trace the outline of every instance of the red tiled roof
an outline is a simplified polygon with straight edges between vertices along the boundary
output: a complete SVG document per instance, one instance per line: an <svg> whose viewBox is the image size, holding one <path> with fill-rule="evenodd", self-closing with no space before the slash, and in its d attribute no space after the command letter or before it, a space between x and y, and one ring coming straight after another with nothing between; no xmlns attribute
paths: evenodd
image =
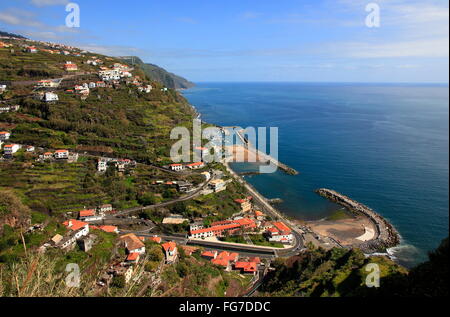
<svg viewBox="0 0 450 317"><path fill-rule="evenodd" d="M176 247L176 243L172 241L171 242L167 242L163 244L162 245L163 249L167 252L168 251L173 251Z"/></svg>
<svg viewBox="0 0 450 317"><path fill-rule="evenodd" d="M85 225L89 225L86 223L78 220L72 219L68 220L70 221L66 221L62 224L64 225L70 229L74 231L75 231L85 226Z"/></svg>
<svg viewBox="0 0 450 317"><path fill-rule="evenodd" d="M90 209L86 210L82 210L79 212L79 216L82 217L86 217L93 216L95 215L95 211L93 209Z"/></svg>
<svg viewBox="0 0 450 317"><path fill-rule="evenodd" d="M204 251L201 255L201 256L206 257L208 257L215 258L217 253L216 251Z"/></svg>
<svg viewBox="0 0 450 317"><path fill-rule="evenodd" d="M157 243L161 243L161 239L162 241L161 237L150 237L150 240L156 242Z"/></svg>
<svg viewBox="0 0 450 317"><path fill-rule="evenodd" d="M56 150L55 153L66 153L70 151L67 150Z"/></svg>
<svg viewBox="0 0 450 317"><path fill-rule="evenodd" d="M217 259L212 259L211 261L213 264L221 266L226 267L229 265L229 260L224 258L215 258Z"/></svg>
<svg viewBox="0 0 450 317"><path fill-rule="evenodd" d="M281 232L286 233L290 233L291 231L291 229L286 225L282 222L274 222L273 225Z"/></svg>
<svg viewBox="0 0 450 317"><path fill-rule="evenodd" d="M222 231L236 228L240 227L240 225L235 223L231 223L233 224L220 225L207 228L200 229L191 231L191 234L196 234L208 232L212 231L214 232L218 232Z"/></svg>
<svg viewBox="0 0 450 317"><path fill-rule="evenodd" d="M236 269L240 269L244 271L245 272L256 272L257 268L257 263L253 262L236 262L235 267Z"/></svg>
<svg viewBox="0 0 450 317"><path fill-rule="evenodd" d="M188 168L190 166L200 166L204 165L204 162L197 162L193 163L187 164Z"/></svg>
<svg viewBox="0 0 450 317"><path fill-rule="evenodd" d="M131 233L129 234L127 234L120 237L120 240L125 241L126 245L126 247L128 250L132 250L139 249L145 246L135 234Z"/></svg>
<svg viewBox="0 0 450 317"><path fill-rule="evenodd" d="M134 253L130 253L127 257L126 260L129 261L136 261L139 257L139 253L135 252L132 252Z"/></svg>
<svg viewBox="0 0 450 317"><path fill-rule="evenodd" d="M118 228L118 227L110 225L102 225L104 226L100 226L100 228L101 230L106 232L113 233L117 232Z"/></svg>

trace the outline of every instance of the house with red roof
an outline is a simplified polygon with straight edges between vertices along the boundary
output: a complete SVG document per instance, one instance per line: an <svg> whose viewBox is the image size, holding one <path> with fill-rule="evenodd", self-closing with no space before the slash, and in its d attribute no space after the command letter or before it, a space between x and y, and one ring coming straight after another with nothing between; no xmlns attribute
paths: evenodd
<svg viewBox="0 0 450 317"><path fill-rule="evenodd" d="M164 243L161 245L165 253L166 260L166 264L174 263L176 261L178 254L177 246L175 242L173 241L168 242Z"/></svg>
<svg viewBox="0 0 450 317"><path fill-rule="evenodd" d="M218 252L216 251L205 251L200 255L204 258L208 260L214 260L217 256Z"/></svg>
<svg viewBox="0 0 450 317"><path fill-rule="evenodd" d="M119 230L117 226L107 225L103 225L99 227L99 229L105 232L110 233L117 233L118 235L119 231Z"/></svg>
<svg viewBox="0 0 450 317"><path fill-rule="evenodd" d="M64 65L64 70L67 71L77 71L78 69L78 68L76 64L69 61L67 61Z"/></svg>
<svg viewBox="0 0 450 317"><path fill-rule="evenodd" d="M235 202L240 205L241 211L242 212L247 212L251 210L252 208L251 199L247 198L243 198L245 199L236 199Z"/></svg>
<svg viewBox="0 0 450 317"><path fill-rule="evenodd" d="M136 252L135 252L128 254L126 260L126 262L131 263L136 263L138 262L140 258L140 254Z"/></svg>
<svg viewBox="0 0 450 317"><path fill-rule="evenodd" d="M8 144L10 145L6 145L3 147L4 153L6 156L10 156L17 152L20 148L21 146L17 144Z"/></svg>
<svg viewBox="0 0 450 317"><path fill-rule="evenodd" d="M137 253L141 254L145 253L145 246L143 242L134 234L133 233L129 233L129 234L124 235L119 238L125 245L125 247L127 250L128 254L133 253Z"/></svg>
<svg viewBox="0 0 450 317"><path fill-rule="evenodd" d="M293 239L292 231L287 225L282 222L274 222L272 227L269 227L266 232L269 241L273 241L278 242L285 243L287 244L292 243Z"/></svg>
<svg viewBox="0 0 450 317"><path fill-rule="evenodd" d="M55 151L54 155L56 159L68 159L69 155L69 151L67 150L59 150Z"/></svg>
<svg viewBox="0 0 450 317"><path fill-rule="evenodd" d="M11 135L11 133L6 131L0 131L0 140L5 141L9 139Z"/></svg>
<svg viewBox="0 0 450 317"><path fill-rule="evenodd" d="M248 274L256 274L256 273L258 269L258 264L254 262L247 262L239 261L234 264L234 269L237 270L241 271L241 273Z"/></svg>
<svg viewBox="0 0 450 317"><path fill-rule="evenodd" d="M182 171L184 168L182 164L181 164L175 163L177 164L170 164L169 166L172 171Z"/></svg>
<svg viewBox="0 0 450 317"><path fill-rule="evenodd" d="M63 221L63 225L67 227L70 231L68 235L60 242L61 248L65 249L71 246L73 246L76 241L77 240L88 235L89 233L89 224L78 220L72 219L69 220L64 222Z"/></svg>
<svg viewBox="0 0 450 317"><path fill-rule="evenodd" d="M233 234L241 230L248 230L256 227L256 223L252 219L246 218L242 218L235 220L227 220L213 223L211 227L194 230L191 230L189 238L193 238L195 239L202 238L202 239L215 236L220 238L226 234Z"/></svg>
<svg viewBox="0 0 450 317"><path fill-rule="evenodd" d="M149 240L150 240L159 244L160 244L162 240L161 237L159 237L155 235L155 236L149 238Z"/></svg>
<svg viewBox="0 0 450 317"><path fill-rule="evenodd" d="M190 169L200 169L205 167L205 163L203 162L196 162L188 164L185 166Z"/></svg>
<svg viewBox="0 0 450 317"><path fill-rule="evenodd" d="M222 267L226 270L231 270L231 264L236 262L238 260L239 254L234 252L231 253L226 251L223 251L218 254L216 258L215 258L210 261L214 264Z"/></svg>

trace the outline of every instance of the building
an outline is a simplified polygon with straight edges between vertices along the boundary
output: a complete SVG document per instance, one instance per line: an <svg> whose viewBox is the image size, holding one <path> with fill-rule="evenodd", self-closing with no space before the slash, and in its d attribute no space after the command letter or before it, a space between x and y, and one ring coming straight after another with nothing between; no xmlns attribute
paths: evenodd
<svg viewBox="0 0 450 317"><path fill-rule="evenodd" d="M282 222L274 222L272 227L268 228L266 233L269 241L272 241L286 243L292 243L293 239L292 231L291 230L287 225Z"/></svg>
<svg viewBox="0 0 450 317"><path fill-rule="evenodd" d="M110 225L102 225L104 226L100 226L99 229L105 232L110 233L114 233L118 234L119 232L119 231L118 227Z"/></svg>
<svg viewBox="0 0 450 317"><path fill-rule="evenodd" d="M74 245L77 240L87 236L89 233L89 226L87 223L77 220L73 219L69 219L71 220L66 221L63 223L67 228L71 230L71 231L67 236L63 238L59 244L60 244L61 248L65 249L70 247Z"/></svg>
<svg viewBox="0 0 450 317"><path fill-rule="evenodd" d="M31 53L36 53L39 51L35 48L37 47L31 46L30 46L26 48L26 52Z"/></svg>
<svg viewBox="0 0 450 317"><path fill-rule="evenodd" d="M5 145L3 149L6 156L10 156L17 152L20 148L20 145L16 144L8 144L10 145Z"/></svg>
<svg viewBox="0 0 450 317"><path fill-rule="evenodd" d="M98 207L97 208L97 212L98 210L99 214L106 214L104 213L112 212L113 208L111 204L104 204L102 205Z"/></svg>
<svg viewBox="0 0 450 317"><path fill-rule="evenodd" d="M81 250L85 252L89 251L92 247L94 243L94 239L90 236L86 236L79 239L78 238L77 242Z"/></svg>
<svg viewBox="0 0 450 317"><path fill-rule="evenodd" d="M250 203L251 197L248 197L244 199L236 199L235 202L239 204L240 204L241 212L247 212L251 210L252 206L251 201Z"/></svg>
<svg viewBox="0 0 450 317"><path fill-rule="evenodd" d="M79 220L86 221L95 221L103 219L103 216L96 213L97 212L93 209L87 209L85 210L81 210L79 213Z"/></svg>
<svg viewBox="0 0 450 317"><path fill-rule="evenodd" d="M203 162L196 162L188 164L185 166L191 169L200 169L205 167L205 163Z"/></svg>
<svg viewBox="0 0 450 317"><path fill-rule="evenodd" d="M201 257L202 257L208 260L212 260L216 259L216 258L218 254L218 252L216 251L203 251L205 252L201 253Z"/></svg>
<svg viewBox="0 0 450 317"><path fill-rule="evenodd" d="M0 94L1 94L6 90L7 86L8 85L1 84L0 87Z"/></svg>
<svg viewBox="0 0 450 317"><path fill-rule="evenodd" d="M127 259L126 257L126 262L131 263L136 263L138 262L140 258L140 254L135 252L128 254Z"/></svg>
<svg viewBox="0 0 450 317"><path fill-rule="evenodd" d="M176 186L177 186L177 190L182 193L188 192L192 190L193 188L193 184L188 182L182 181L177 181Z"/></svg>
<svg viewBox="0 0 450 317"><path fill-rule="evenodd" d="M46 152L43 154L43 158L45 159L49 159L53 158L53 153L51 152Z"/></svg>
<svg viewBox="0 0 450 317"><path fill-rule="evenodd" d="M211 260L212 263L219 266L223 267L226 271L231 269L231 264L236 262L238 260L239 254L234 252L230 253L226 251L223 251L218 254L216 258Z"/></svg>
<svg viewBox="0 0 450 317"><path fill-rule="evenodd" d="M196 147L194 148L194 152L203 162L203 160L209 153L209 149L205 147Z"/></svg>
<svg viewBox="0 0 450 317"><path fill-rule="evenodd" d="M47 102L52 102L59 101L59 98L57 94L52 92L46 92L44 96L44 101Z"/></svg>
<svg viewBox="0 0 450 317"><path fill-rule="evenodd" d="M168 242L164 243L161 245L165 253L166 260L166 264L174 263L176 260L178 255L178 251L176 243L173 241Z"/></svg>
<svg viewBox="0 0 450 317"><path fill-rule="evenodd" d="M77 71L78 69L78 68L76 64L71 62L72 61L66 61L66 63L64 65L64 70L67 71Z"/></svg>
<svg viewBox="0 0 450 317"><path fill-rule="evenodd" d="M225 190L226 188L226 182L221 179L216 179L218 180L213 180L209 183L209 187L215 192L219 192Z"/></svg>
<svg viewBox="0 0 450 317"><path fill-rule="evenodd" d="M162 240L161 237L159 237L155 235L155 236L150 237L149 239L154 242L159 243L157 244L161 243Z"/></svg>
<svg viewBox="0 0 450 317"><path fill-rule="evenodd" d="M145 253L145 245L135 234L131 233L127 234L120 237L120 240L123 241L127 250L128 254L133 253L137 253L141 254Z"/></svg>
<svg viewBox="0 0 450 317"><path fill-rule="evenodd" d="M55 88L59 86L59 83L55 81L51 80L40 80L37 85L37 87L48 88Z"/></svg>
<svg viewBox="0 0 450 317"><path fill-rule="evenodd" d="M6 131L0 131L0 140L5 141L9 139L11 135L11 133Z"/></svg>
<svg viewBox="0 0 450 317"><path fill-rule="evenodd" d="M173 164L169 165L169 166L172 171L182 171L184 167L183 166L182 164Z"/></svg>
<svg viewBox="0 0 450 317"><path fill-rule="evenodd" d="M226 234L234 234L241 230L246 230L256 228L256 223L252 219L246 218L236 220L229 220L217 223L213 223L211 227L194 230L191 229L189 238L193 238L196 239L200 238L202 239L215 236L220 238Z"/></svg>
<svg viewBox="0 0 450 317"><path fill-rule="evenodd" d="M56 159L68 159L69 155L69 151L67 150L59 150L55 151L54 155Z"/></svg>
<svg viewBox="0 0 450 317"><path fill-rule="evenodd" d="M98 162L97 166L97 170L100 172L105 172L107 169L107 161L102 159L99 159Z"/></svg>
<svg viewBox="0 0 450 317"><path fill-rule="evenodd" d="M246 262L240 261L235 263L234 268L236 270L238 270L245 274L256 274L256 273L258 269L258 264L254 262Z"/></svg>
<svg viewBox="0 0 450 317"><path fill-rule="evenodd" d="M194 231L196 230L203 229L204 227L203 222L195 222L191 224L190 225L190 231Z"/></svg>

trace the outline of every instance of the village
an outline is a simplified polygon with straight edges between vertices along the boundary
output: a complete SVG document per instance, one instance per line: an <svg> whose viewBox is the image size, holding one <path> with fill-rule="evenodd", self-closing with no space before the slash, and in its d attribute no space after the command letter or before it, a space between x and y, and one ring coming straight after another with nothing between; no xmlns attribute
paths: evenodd
<svg viewBox="0 0 450 317"><path fill-rule="evenodd" d="M113 255L95 283L99 289L119 284L123 287L142 278L142 267L152 267L143 274L152 280L151 287L156 288L159 280L158 274L179 261L180 257L195 257L225 272L234 272L242 276L251 275L249 288L263 278L278 252L294 252L300 249L300 238L291 228L252 196L243 196L234 200L235 214L210 222L202 215L188 217L173 212L165 215L159 220L142 218L139 214L146 210L155 210L185 201L223 194L234 181L227 171L216 169L203 162L203 157L208 154L208 148L198 147L193 150L201 160L183 163L172 163L154 167L172 176L154 180L149 184L155 188L171 189L178 194L171 199L167 198L159 203L124 209L116 209L111 202L74 211L63 213L60 223L65 229L40 245L38 251L42 254L55 249L67 254L74 250L89 254L103 239L110 239L114 246ZM15 45L0 41L0 48L19 50L25 54L36 54L40 52L66 56L65 61L58 66L65 74L60 78L42 79L35 82L31 94L34 100L51 107L60 102L61 98L77 98L81 102L101 91L126 87L140 94L150 94L155 89L151 83L134 74L134 68L69 46L25 40L28 44ZM92 154L72 148L46 148L32 144L22 144L16 141L14 131L7 129L0 131L0 148L3 152L0 162L13 162L26 155L25 161L35 162L41 164L72 164L94 158L96 164L95 169L90 172L99 176L108 174L129 175L140 165L150 166L130 158ZM0 113L8 114L21 111L21 105L14 103L15 97L11 97L0 102ZM43 231L47 223L38 223L29 228L29 232ZM164 256L160 262L153 260L156 245ZM0 84L0 94L9 94L9 84ZM73 62L71 58L78 58L88 56L80 63ZM84 72L81 67L95 67L95 71ZM191 176L198 176L196 183L185 179ZM176 233L165 229L179 226ZM216 220L221 213L216 210L213 214ZM169 92L166 87L158 89L162 93Z"/></svg>

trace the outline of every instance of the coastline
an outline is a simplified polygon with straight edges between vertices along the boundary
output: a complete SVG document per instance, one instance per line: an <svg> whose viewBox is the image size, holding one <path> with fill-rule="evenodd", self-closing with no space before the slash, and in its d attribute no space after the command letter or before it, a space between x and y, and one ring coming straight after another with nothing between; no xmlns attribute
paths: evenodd
<svg viewBox="0 0 450 317"><path fill-rule="evenodd" d="M388 249L399 245L400 241L400 236L395 228L386 220L368 207L334 191L328 190L337 194L335 200L322 196L341 205L349 210L364 216L373 223L376 229L375 237L360 244L349 246L359 248L367 254L376 254L380 252L384 252ZM286 222L291 228L298 239L304 240L304 235L313 232L312 237L323 247L329 247L330 242L337 247L345 247L333 238L329 236L324 236L312 230L308 227L303 227L299 228L300 219L289 220L284 214L269 203L269 200L260 193L241 176L230 167L229 163L235 160L231 157L223 159L222 163L234 178L246 187L251 194L262 206L265 211ZM262 157L276 165L286 173L292 175L300 174L295 170L253 147L241 134L238 130L237 135L242 141L244 150L251 152L256 155ZM344 197L348 201L345 207L337 197ZM197 118L201 120L201 114L194 106L189 103L198 116ZM231 127L225 127L213 124L224 132L226 128L233 128Z"/></svg>
<svg viewBox="0 0 450 317"><path fill-rule="evenodd" d="M363 242L357 246L357 247L368 253L384 252L388 249L399 245L400 241L400 236L397 230L384 218L369 207L350 198L331 189L322 188L315 191L317 194L344 207L351 212L357 214L361 214L368 218L373 223L376 230L373 238Z"/></svg>

